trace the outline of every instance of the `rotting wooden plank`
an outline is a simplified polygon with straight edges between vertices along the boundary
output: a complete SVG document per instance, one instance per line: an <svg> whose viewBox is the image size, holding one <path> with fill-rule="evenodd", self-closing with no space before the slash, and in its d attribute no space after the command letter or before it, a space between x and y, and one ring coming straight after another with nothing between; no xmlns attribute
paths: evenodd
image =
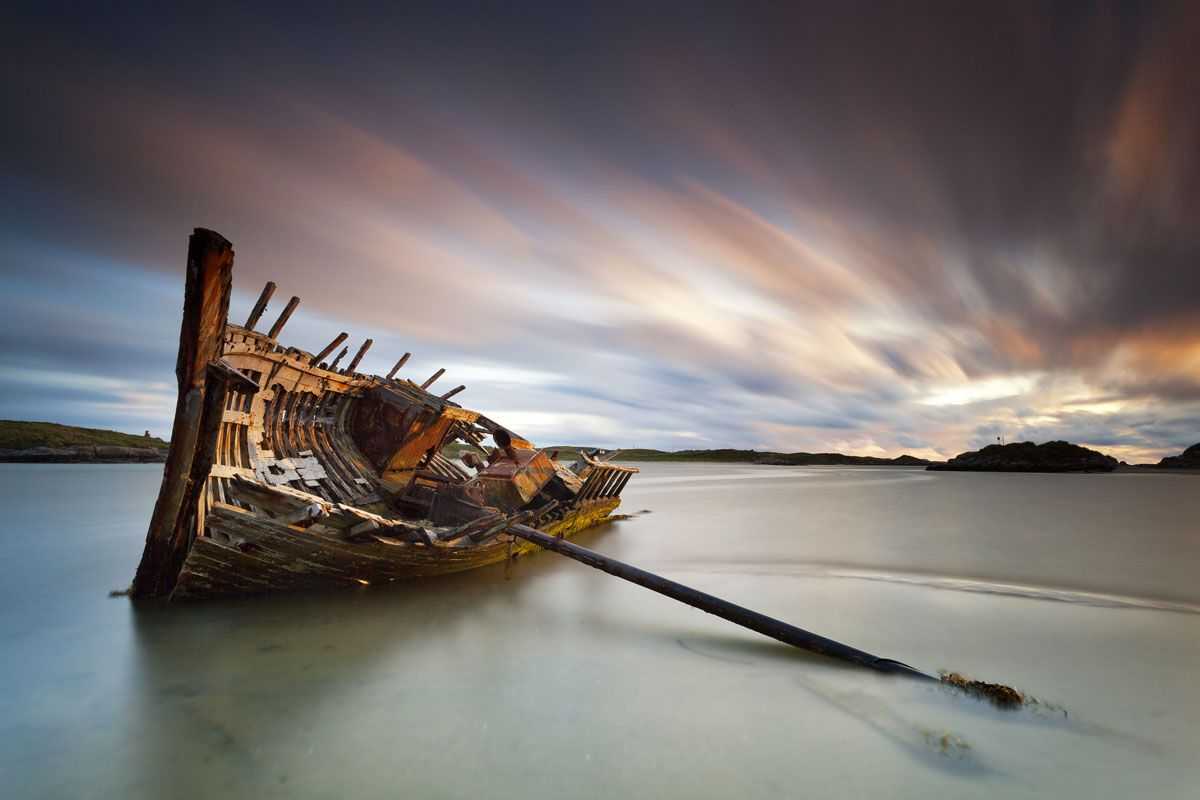
<svg viewBox="0 0 1200 800"><path fill-rule="evenodd" d="M252 413L238 410L225 410L223 417L223 421L234 424L246 426L250 426L254 421Z"/></svg>
<svg viewBox="0 0 1200 800"><path fill-rule="evenodd" d="M347 332L341 332L324 348L316 355L312 357L309 363L310 366L316 366L347 339L349 335Z"/></svg>
<svg viewBox="0 0 1200 800"><path fill-rule="evenodd" d="M262 316L276 288L276 284L269 280L265 285L258 299L248 317L244 327L248 330L252 331Z"/></svg>
<svg viewBox="0 0 1200 800"><path fill-rule="evenodd" d="M307 454L311 455L312 447L307 435L310 425L311 414L309 409L318 396L305 392L300 395L295 411L295 426L293 430L291 444L294 449L292 456L292 466L296 473L296 482L304 484L307 490L313 488L307 484L307 469L309 465Z"/></svg>
<svg viewBox="0 0 1200 800"><path fill-rule="evenodd" d="M402 356L395 364L391 370L386 374L386 379L391 381L398 372L411 357L411 353L407 352L402 355Z"/></svg>
<svg viewBox="0 0 1200 800"><path fill-rule="evenodd" d="M269 339L275 340L300 303L300 298L297 296L293 296L270 329L267 335Z"/></svg>
<svg viewBox="0 0 1200 800"><path fill-rule="evenodd" d="M364 341L351 362L346 368L345 373L352 376L357 368L362 359L373 344L373 340L369 338Z"/></svg>
<svg viewBox="0 0 1200 800"><path fill-rule="evenodd" d="M540 548L523 540L517 540L509 552L508 536L503 534L482 545L442 546L429 547L403 542L381 542L369 533L371 541L355 543L342 540L339 535L293 529L229 506L215 506L209 527L217 534L213 538L198 540L188 557L177 596L181 598L264 593L279 590L302 590L399 580L457 572L504 561L512 555L524 555ZM564 518L539 528L551 536L569 537L603 520L618 505L614 500L602 500L578 505ZM231 542L241 542L244 551Z"/></svg>
<svg viewBox="0 0 1200 800"><path fill-rule="evenodd" d="M326 468L341 492L341 500L348 502L356 500L363 492L359 484L361 479L341 453L334 446L330 437L330 432L326 425L321 425L316 430L317 438L321 451L325 457Z"/></svg>
<svg viewBox="0 0 1200 800"><path fill-rule="evenodd" d="M160 490L148 531L145 547L132 586L134 597L168 596L173 589L193 536L188 526L194 521L198 499L211 459L223 408L225 383L222 379L209 386L209 364L220 357L228 311L234 253L231 243L217 232L196 228L189 240L184 307L176 369L179 391L169 453ZM222 401L213 408L213 399Z"/></svg>
<svg viewBox="0 0 1200 800"><path fill-rule="evenodd" d="M380 479L374 468L370 465L346 432L346 421L353 403L353 398L344 397L338 406L335 423L331 431L333 443L339 454L343 456L354 472L357 484L360 479L366 483L364 494L375 491L379 485Z"/></svg>
<svg viewBox="0 0 1200 800"><path fill-rule="evenodd" d="M210 477L217 478L232 478L235 476L240 476L252 480L256 479L253 469L238 466L221 464L214 464L210 472Z"/></svg>
<svg viewBox="0 0 1200 800"><path fill-rule="evenodd" d="M292 444L292 431L295 420L295 408L300 397L300 392L287 392L282 406L277 417L277 435L274 450L277 459L289 458L296 452Z"/></svg>
<svg viewBox="0 0 1200 800"><path fill-rule="evenodd" d="M420 389L425 390L429 388L435 381L445 373L445 368L439 368L432 376L419 386Z"/></svg>
<svg viewBox="0 0 1200 800"><path fill-rule="evenodd" d="M337 367L343 357L344 358L348 353L348 347L343 347L334 360L328 367L328 371L337 371Z"/></svg>
<svg viewBox="0 0 1200 800"><path fill-rule="evenodd" d="M334 489L327 470L320 456L320 449L316 430L323 394L314 394L309 396L305 405L301 428L301 439L304 449L299 453L306 458L297 468L307 487L327 499L341 499Z"/></svg>
<svg viewBox="0 0 1200 800"><path fill-rule="evenodd" d="M358 493L354 486L353 478L348 477L349 470L330 443L324 422L317 420L313 426L313 436L316 448L330 478L330 484L340 500L348 501L354 498ZM338 397L332 393L327 393L321 397L318 411L323 419L332 397Z"/></svg>

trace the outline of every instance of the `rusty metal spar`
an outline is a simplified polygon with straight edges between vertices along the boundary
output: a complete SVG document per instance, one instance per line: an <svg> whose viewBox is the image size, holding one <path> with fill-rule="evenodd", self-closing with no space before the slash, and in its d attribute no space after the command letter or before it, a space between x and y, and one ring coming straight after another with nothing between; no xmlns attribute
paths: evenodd
<svg viewBox="0 0 1200 800"><path fill-rule="evenodd" d="M508 533L545 549L550 550L619 578L623 579L797 648L860 665L881 672L899 674L930 681L940 680L904 663L865 652L649 572L522 524L507 527Z"/></svg>

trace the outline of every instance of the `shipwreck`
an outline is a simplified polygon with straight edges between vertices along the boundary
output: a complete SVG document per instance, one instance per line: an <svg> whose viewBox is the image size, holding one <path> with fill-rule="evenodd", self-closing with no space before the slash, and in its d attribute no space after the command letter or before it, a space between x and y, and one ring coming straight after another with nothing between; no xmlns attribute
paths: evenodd
<svg viewBox="0 0 1200 800"><path fill-rule="evenodd" d="M797 648L878 671L947 685L1010 710L1027 701L1017 690L948 673L940 679L897 660L882 657L779 620L567 541L570 536L610 517L636 468L616 465L586 452L570 467L488 417L450 401L463 387L437 395L429 390L443 370L419 384L396 376L410 357L406 352L385 377L355 371L372 342L367 338L346 367L338 369L348 347L327 361L349 336L342 332L317 354L278 344L278 336L300 301L293 296L266 334L255 330L276 287L268 282L242 327L227 322L234 249L222 235L198 227L189 240L184 308L176 370L179 391L170 447L142 558L129 593L136 598L197 598L369 584L455 572L493 564L537 548L553 552ZM457 444L470 452L450 459L447 449Z"/></svg>
<svg viewBox="0 0 1200 800"><path fill-rule="evenodd" d="M278 338L300 301L293 296L267 331L256 330L276 287L268 282L243 326L228 322L234 250L221 234L197 228L189 239L184 307L176 369L179 393L163 480L131 592L136 597L196 598L368 584L461 571L500 562L538 546L511 533L515 525L561 539L601 522L619 506L621 492L637 468L608 463L598 452L584 453L570 466L501 424L452 400L465 386L438 394L432 388L444 369L419 383L399 375L410 356L406 352L385 376L357 372L373 340L366 339L345 366L347 333L341 333L317 354L281 344Z"/></svg>

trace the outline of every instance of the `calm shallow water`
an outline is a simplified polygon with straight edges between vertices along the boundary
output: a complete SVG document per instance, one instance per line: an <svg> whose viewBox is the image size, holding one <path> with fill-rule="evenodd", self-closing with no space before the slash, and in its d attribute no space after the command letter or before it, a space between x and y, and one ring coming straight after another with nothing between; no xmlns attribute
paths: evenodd
<svg viewBox="0 0 1200 800"><path fill-rule="evenodd" d="M0 782L8 797L661 797L1195 797L1200 781L1200 581L1200 477L972 475L904 470L647 464L626 490L625 512L652 511L584 536L587 546L870 651L930 670L947 668L1010 684L1068 708L1069 714L998 711L931 686L867 673L795 651L550 553L467 575L349 593L137 610L105 593L129 583L161 474L157 465L0 465L0 564Z"/></svg>

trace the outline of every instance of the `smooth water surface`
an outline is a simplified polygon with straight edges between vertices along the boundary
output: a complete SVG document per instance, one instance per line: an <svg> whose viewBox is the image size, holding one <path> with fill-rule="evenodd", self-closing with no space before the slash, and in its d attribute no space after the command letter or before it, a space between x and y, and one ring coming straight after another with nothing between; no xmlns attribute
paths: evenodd
<svg viewBox="0 0 1200 800"><path fill-rule="evenodd" d="M105 594L130 582L161 473L156 465L0 465L0 565L0 786L18 798L353 797L1122 797L1193 798L1200 783L1200 477L1163 475L974 475L895 469L646 464L626 490L623 512L650 511L584 535L583 544L771 615L926 670L951 669L1011 684L1061 707L1005 713L931 685L869 673L796 651L548 552L501 567L441 579L325 595L137 609Z"/></svg>

